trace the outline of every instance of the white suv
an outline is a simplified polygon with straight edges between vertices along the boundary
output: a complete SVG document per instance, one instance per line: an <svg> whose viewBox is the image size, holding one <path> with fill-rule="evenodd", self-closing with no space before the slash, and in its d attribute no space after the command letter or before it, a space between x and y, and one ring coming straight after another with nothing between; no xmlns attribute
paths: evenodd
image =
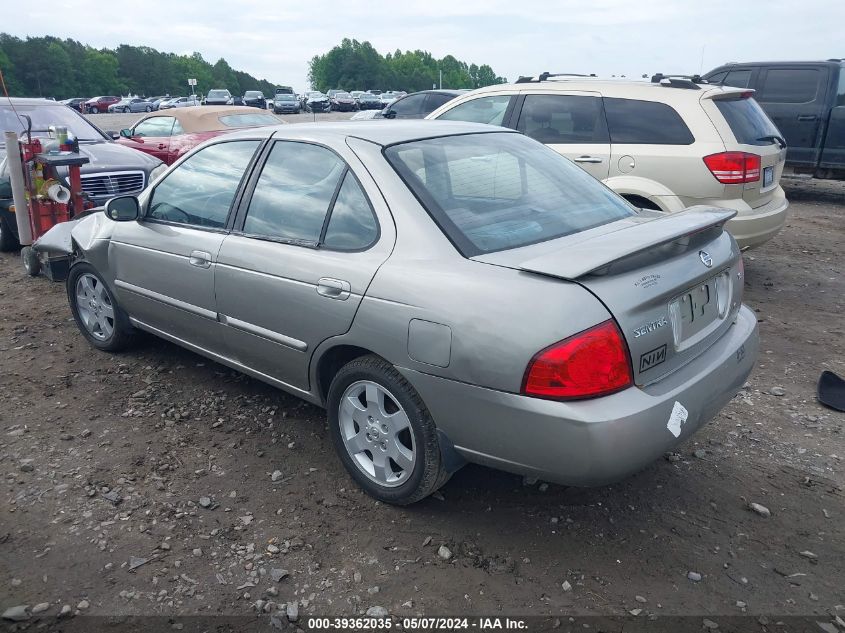
<svg viewBox="0 0 845 633"><path fill-rule="evenodd" d="M565 155L636 206L674 212L696 204L736 209L739 214L726 225L742 249L757 246L772 238L785 224L788 202L779 184L787 148L779 131L755 101L751 90L712 85L692 79L655 76L651 82L604 80L582 77L554 78L546 73L537 78L524 78L514 84L490 86L458 96L425 118L482 122L516 129Z"/></svg>

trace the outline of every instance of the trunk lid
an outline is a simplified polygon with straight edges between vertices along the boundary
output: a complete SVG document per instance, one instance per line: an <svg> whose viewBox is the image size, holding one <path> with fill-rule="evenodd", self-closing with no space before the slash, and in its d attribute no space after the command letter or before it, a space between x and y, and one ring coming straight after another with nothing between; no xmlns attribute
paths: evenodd
<svg viewBox="0 0 845 633"><path fill-rule="evenodd" d="M630 351L635 383L640 386L655 382L690 362L714 343L730 326L740 306L743 285L741 257L735 242L722 228L736 212L722 209L694 207L675 214L648 212L560 239L511 250L475 256L473 260L558 278L578 283L602 301L619 325Z"/></svg>

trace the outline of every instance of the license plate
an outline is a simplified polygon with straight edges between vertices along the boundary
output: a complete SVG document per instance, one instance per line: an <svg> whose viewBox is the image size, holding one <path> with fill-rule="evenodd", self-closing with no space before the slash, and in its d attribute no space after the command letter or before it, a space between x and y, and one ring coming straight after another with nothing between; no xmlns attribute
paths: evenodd
<svg viewBox="0 0 845 633"><path fill-rule="evenodd" d="M675 331L675 339L677 343L682 343L702 330L715 321L718 315L718 305L715 278L704 282L675 299L670 303L669 312L672 317L672 324Z"/></svg>
<svg viewBox="0 0 845 633"><path fill-rule="evenodd" d="M763 188L769 187L773 184L774 178L774 166L764 167L763 174Z"/></svg>

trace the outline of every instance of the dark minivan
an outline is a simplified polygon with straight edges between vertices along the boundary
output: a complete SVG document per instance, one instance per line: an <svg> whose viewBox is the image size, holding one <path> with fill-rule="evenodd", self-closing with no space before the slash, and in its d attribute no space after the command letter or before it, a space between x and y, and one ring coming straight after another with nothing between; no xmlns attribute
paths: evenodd
<svg viewBox="0 0 845 633"><path fill-rule="evenodd" d="M729 63L710 71L703 77L710 82L755 90L754 97L783 134L788 144L786 170L798 174L808 174L818 178L845 179L845 59L832 59L818 62L763 62Z"/></svg>

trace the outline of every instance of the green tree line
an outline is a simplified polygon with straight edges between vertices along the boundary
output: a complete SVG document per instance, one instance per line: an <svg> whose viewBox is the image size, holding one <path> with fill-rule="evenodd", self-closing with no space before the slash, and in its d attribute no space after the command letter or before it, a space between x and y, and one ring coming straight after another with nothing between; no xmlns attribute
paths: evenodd
<svg viewBox="0 0 845 633"><path fill-rule="evenodd" d="M177 95L188 93L187 79L197 79L197 91L203 93L214 88L226 88L233 94L242 94L247 90L261 90L266 96L274 93L275 84L234 69L222 58L212 65L196 52L189 56L157 51L153 48L121 45L114 49L97 49L74 40L57 38L52 36L19 38L0 32L0 65L10 96L22 96L63 98L134 94L150 96L165 94Z"/></svg>
<svg viewBox="0 0 845 633"><path fill-rule="evenodd" d="M408 92L429 89L434 85L440 85L440 74L442 71L442 87L455 89L480 87L507 82L505 78L497 76L489 65L469 64L450 55L437 59L429 52L420 50L403 52L399 50L383 56L368 42L345 38L340 45L333 48L327 53L313 57L309 64L309 79L313 88L322 91L337 88L349 90L359 89L404 90Z"/></svg>

